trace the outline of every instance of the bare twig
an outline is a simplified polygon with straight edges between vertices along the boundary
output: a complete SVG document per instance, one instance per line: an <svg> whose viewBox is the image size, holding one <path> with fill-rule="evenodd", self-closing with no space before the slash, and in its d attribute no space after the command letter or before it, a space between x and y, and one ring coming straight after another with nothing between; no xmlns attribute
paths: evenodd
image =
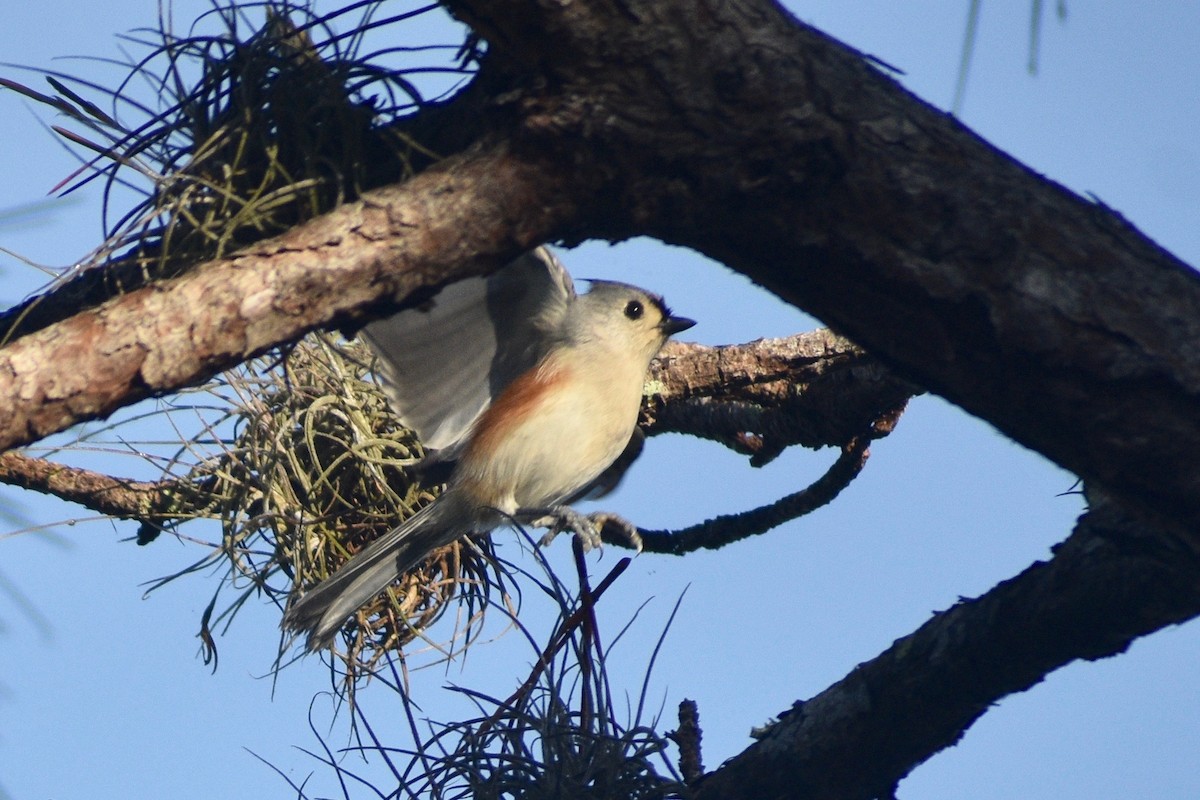
<svg viewBox="0 0 1200 800"><path fill-rule="evenodd" d="M0 453L0 482L51 495L76 503L106 515L123 519L145 520L164 512L170 505L171 494L179 485L173 480L147 482L115 477L90 470L63 465L44 459L31 457L18 452Z"/></svg>
<svg viewBox="0 0 1200 800"><path fill-rule="evenodd" d="M848 443L835 463L819 478L807 487L767 505L745 512L720 516L678 531L639 529L644 551L675 555L681 555L700 549L718 549L733 542L764 533L786 522L807 514L831 502L861 471L869 455L869 440L862 438ZM614 544L622 541L618 536L611 539Z"/></svg>
<svg viewBox="0 0 1200 800"><path fill-rule="evenodd" d="M685 782L688 786L695 786L704 775L702 756L702 731L699 724L698 706L695 700L685 699L680 702L678 712L679 726L675 731L667 734L668 738L675 742L680 751L679 766Z"/></svg>

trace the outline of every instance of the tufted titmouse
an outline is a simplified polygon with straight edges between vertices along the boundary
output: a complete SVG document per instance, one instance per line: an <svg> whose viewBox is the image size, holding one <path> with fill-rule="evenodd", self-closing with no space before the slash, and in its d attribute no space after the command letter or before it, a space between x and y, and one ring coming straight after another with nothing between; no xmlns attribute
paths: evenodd
<svg viewBox="0 0 1200 800"><path fill-rule="evenodd" d="M375 541L290 607L282 620L285 630L307 634L309 651L325 647L348 616L432 551L468 533L487 532L510 520L541 525L556 521L550 532L569 527L591 544L599 541L596 527L565 505L598 489L602 493L612 488L642 440L636 424L648 364L671 335L694 326L694 321L672 315L660 297L624 283L593 281L587 294L576 295L570 276L549 251L539 247L485 279L471 279L446 286L425 305L368 325L363 333L379 357L386 391L401 420L416 431L431 454L422 464L427 474L444 478L447 486L436 500Z"/></svg>

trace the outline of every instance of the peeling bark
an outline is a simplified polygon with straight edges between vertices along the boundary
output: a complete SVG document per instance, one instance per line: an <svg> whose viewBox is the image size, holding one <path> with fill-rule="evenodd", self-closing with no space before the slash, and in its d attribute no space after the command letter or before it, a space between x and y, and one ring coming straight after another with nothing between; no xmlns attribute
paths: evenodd
<svg viewBox="0 0 1200 800"><path fill-rule="evenodd" d="M713 348L691 343L669 342L650 370L651 395L643 407L643 421L649 434L680 432L717 441L734 450L754 456L753 465L762 466L791 445L810 447L843 446L904 405L920 389L898 378L865 351L826 329L783 338Z"/></svg>

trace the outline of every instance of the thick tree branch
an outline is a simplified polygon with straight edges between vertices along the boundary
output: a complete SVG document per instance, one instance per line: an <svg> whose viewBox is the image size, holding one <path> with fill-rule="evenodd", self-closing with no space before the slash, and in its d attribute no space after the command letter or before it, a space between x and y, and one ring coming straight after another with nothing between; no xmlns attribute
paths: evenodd
<svg viewBox="0 0 1200 800"><path fill-rule="evenodd" d="M648 234L699 250L739 270L796 305L818 316L907 374L1060 464L1152 514L1200 523L1200 426L1193 424L1200 404L1200 277L1105 207L1079 198L988 145L952 118L911 96L856 52L803 25L768 0L629 0L581 3L532 3L514 0L452 0L446 3L485 36L494 50L540 78L509 99L525 116L525 132L578 140L580 153L599 153L613 176L602 216L576 219L577 236Z"/></svg>
<svg viewBox="0 0 1200 800"><path fill-rule="evenodd" d="M288 233L245 250L231 258L210 262L179 278L119 296L101 306L21 338L0 352L0 450L35 440L81 421L101 417L126 404L195 384L262 351L318 327L359 324L391 298L401 299L420 289L496 267L546 238L549 228L577 210L554 200L561 172L496 145L452 159L406 183L384 189Z"/></svg>
<svg viewBox="0 0 1200 800"><path fill-rule="evenodd" d="M967 600L942 613L811 700L798 703L747 750L702 781L696 799L735 797L864 800L881 796L930 755L956 742L972 723L1002 696L1030 688L1053 670L1079 658L1093 660L1123 652L1135 638L1200 614L1200 558L1193 544L1162 530L1151 530L1109 504L1089 511L1049 562L1039 562L975 600Z"/></svg>
<svg viewBox="0 0 1200 800"><path fill-rule="evenodd" d="M312 327L361 318L381 280L400 295L424 282L478 271L540 238L649 234L707 252L833 324L907 373L1056 461L1151 513L1200 521L1200 428L1191 423L1200 401L1200 280L1110 212L1041 179L899 88L856 53L799 24L765 0L545 4L460 0L448 4L478 26L514 86L492 105L493 134L511 142L504 154L476 149L398 189L383 190L373 206L355 205L223 264L243 270L265 256L273 287L295 262L302 272L329 257L327 275L281 288L313 288L318 304L292 293L260 319L244 319L232 297L272 303L259 277L225 281L222 266L203 269L203 279L133 292L100 314L42 332L42 342L0 359L0 387L24 407L0 414L0 448L31 439L147 395L170 391ZM52 341L62 345L77 378L38 372L30 364L55 352ZM431 212L387 220L393 197ZM347 237L361 214L372 235ZM142 329L153 314L170 323L157 332ZM128 311L143 323L116 333ZM391 273L396 261L410 270L405 280Z"/></svg>

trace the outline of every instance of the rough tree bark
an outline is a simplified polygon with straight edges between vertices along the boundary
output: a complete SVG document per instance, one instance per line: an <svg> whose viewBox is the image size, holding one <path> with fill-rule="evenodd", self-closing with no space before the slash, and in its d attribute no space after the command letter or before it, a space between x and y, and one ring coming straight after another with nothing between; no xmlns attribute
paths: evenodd
<svg viewBox="0 0 1200 800"><path fill-rule="evenodd" d="M10 400L0 412L0 450L35 440L82 420L105 416L125 404L200 382L281 342L292 340L317 327L355 324L392 295L407 296L422 288L498 266L543 240L537 235L545 225L532 208L544 208L539 191L556 179L496 147L450 160L404 184L382 189L365 199L224 260L209 262L177 279L121 294L99 307L23 336L0 351L0 395Z"/></svg>
<svg viewBox="0 0 1200 800"><path fill-rule="evenodd" d="M1200 522L1200 428L1191 423L1200 404L1200 282L1195 273L1105 209L1041 178L907 93L862 57L765 2L577 3L465 2L448 3L508 57L544 80L507 99L522 110L515 134L531 148L565 148L588 168L598 159L612 172L601 209L561 235L624 237L642 232L698 250L739 270L864 345L911 376L1058 463L1148 511Z"/></svg>
<svg viewBox="0 0 1200 800"><path fill-rule="evenodd" d="M884 794L914 766L953 741L997 698L1032 684L1062 663L1120 652L1133 638L1200 613L1196 566L1200 504L1200 282L1195 273L1106 209L1041 178L907 93L859 54L798 23L769 0L597 0L585 3L517 0L446 0L490 45L485 70L496 88L478 107L481 134L472 145L422 175L239 256L25 337L0 353L0 444L11 447L149 394L171 391L306 329L364 318L443 280L489 269L535 242L647 234L709 254L829 323L898 369L1082 477L1104 498L1051 560L938 618L785 719L760 743L700 783L700 797L869 797ZM132 309L161 315L141 333L115 323ZM205 333L214 315L224 315L235 337L218 344ZM66 387L61 370L63 348L77 348L72 373L92 376Z"/></svg>

